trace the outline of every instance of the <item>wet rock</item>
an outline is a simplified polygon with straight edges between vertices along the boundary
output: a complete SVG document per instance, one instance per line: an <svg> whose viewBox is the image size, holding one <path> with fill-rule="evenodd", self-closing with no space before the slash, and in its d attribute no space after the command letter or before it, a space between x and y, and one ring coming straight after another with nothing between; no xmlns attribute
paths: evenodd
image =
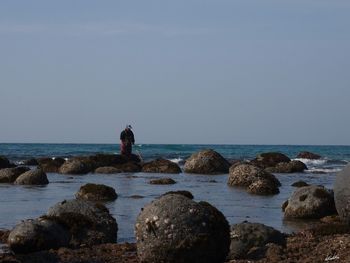
<svg viewBox="0 0 350 263"><path fill-rule="evenodd" d="M70 235L67 229L66 229L59 224L53 221L44 218L40 218L35 220L27 220L23 221L17 225L15 227L10 233L8 239L8 243L11 249L16 253L27 253L36 251L45 250L68 246L70 238Z"/></svg>
<svg viewBox="0 0 350 263"><path fill-rule="evenodd" d="M230 251L228 257L229 260L242 259L246 258L247 255L251 249L262 248L269 243L273 243L284 246L286 242L285 235L273 228L262 224L256 223L242 222L242 223L231 225L231 236Z"/></svg>
<svg viewBox="0 0 350 263"><path fill-rule="evenodd" d="M111 201L117 199L118 196L114 188L105 185L99 184L93 184L89 183L80 187L79 191L75 195L77 199L82 199L94 201Z"/></svg>
<svg viewBox="0 0 350 263"><path fill-rule="evenodd" d="M78 247L83 244L90 245L106 243L114 243L117 239L118 226L116 220L109 213L108 209L103 204L77 199L64 201L55 205L48 210L47 217L67 227L71 235L70 245L74 247Z"/></svg>
<svg viewBox="0 0 350 263"><path fill-rule="evenodd" d="M137 244L137 250L140 262L154 262L183 263L194 262L209 263L224 262L229 249L230 240L228 223L222 213L206 202L201 202L197 203L187 197L177 194L169 194L161 197L146 205L137 218L135 229Z"/></svg>
<svg viewBox="0 0 350 263"><path fill-rule="evenodd" d="M63 158L40 158L38 159L37 159L40 168L46 173L58 173L59 169L61 166L65 161Z"/></svg>
<svg viewBox="0 0 350 263"><path fill-rule="evenodd" d="M108 167L100 167L95 170L95 173L104 174L113 174L119 173L123 172L119 169L115 167L110 167L106 166Z"/></svg>
<svg viewBox="0 0 350 263"><path fill-rule="evenodd" d="M10 163L10 162L6 157L2 156L0 156L0 169L7 168L11 168L15 166L14 164Z"/></svg>
<svg viewBox="0 0 350 263"><path fill-rule="evenodd" d="M307 159L316 160L321 158L321 156L317 154L311 152L305 151L301 152L297 155L297 158L303 159Z"/></svg>
<svg viewBox="0 0 350 263"><path fill-rule="evenodd" d="M267 172L274 173L299 173L305 171L303 170L307 170L307 166L302 162L300 161L294 160L292 161L287 163L285 162L279 163L274 167L269 167L265 169Z"/></svg>
<svg viewBox="0 0 350 263"><path fill-rule="evenodd" d="M337 211L342 220L349 224L350 224L350 165L347 165L342 171L337 174L334 186L334 196L336 208Z"/></svg>
<svg viewBox="0 0 350 263"><path fill-rule="evenodd" d="M274 152L270 152L268 153L263 153L258 155L255 159L251 161L251 163L262 168L273 167L274 167L278 164L283 162L287 163L291 161L291 159L285 155L281 153Z"/></svg>
<svg viewBox="0 0 350 263"><path fill-rule="evenodd" d="M31 166L35 166L39 165L38 161L35 159L33 158L31 159L26 160L22 163L25 165Z"/></svg>
<svg viewBox="0 0 350 263"><path fill-rule="evenodd" d="M201 174L223 174L228 173L230 165L231 164L218 153L213 150L209 149L207 150L203 150L199 152L195 153L189 158L185 161L184 169L186 173Z"/></svg>
<svg viewBox="0 0 350 263"><path fill-rule="evenodd" d="M145 163L142 167L142 172L149 173L162 173L173 174L177 174L181 173L181 170L179 166L175 163L168 160L162 159L157 159L150 162Z"/></svg>
<svg viewBox="0 0 350 263"><path fill-rule="evenodd" d="M309 184L308 184L304 181L298 181L294 183L290 186L297 187L302 187L309 186Z"/></svg>
<svg viewBox="0 0 350 263"><path fill-rule="evenodd" d="M257 195L274 195L279 193L279 189L277 185L272 184L271 181L262 179L260 180L255 181L249 185L247 189L248 193L249 193Z"/></svg>
<svg viewBox="0 0 350 263"><path fill-rule="evenodd" d="M253 194L264 195L270 195L279 193L278 187L281 185L277 178L273 175L256 166L249 164L242 164L235 166L231 166L228 181L228 186L238 186L247 188L248 192Z"/></svg>
<svg viewBox="0 0 350 263"><path fill-rule="evenodd" d="M34 170L30 170L22 174L16 179L14 183L20 185L45 185L49 183L46 173L44 172L40 169L36 169Z"/></svg>
<svg viewBox="0 0 350 263"><path fill-rule="evenodd" d="M92 171L93 171L100 167L115 167L120 168L117 166L129 163L139 164L140 160L136 155L132 155L128 157L124 155L114 154L95 154L97 155L78 157L73 158L73 160L77 160L82 162Z"/></svg>
<svg viewBox="0 0 350 263"><path fill-rule="evenodd" d="M191 192L184 190L180 190L176 191L170 191L163 194L162 196L172 194L177 194L182 195L190 199L193 199L194 197Z"/></svg>
<svg viewBox="0 0 350 263"><path fill-rule="evenodd" d="M156 179L150 180L149 184L150 182L150 184L165 185L170 184L174 184L177 182L170 178L159 178L161 179Z"/></svg>
<svg viewBox="0 0 350 263"><path fill-rule="evenodd" d="M141 165L137 163L133 162L129 162L122 164L114 166L122 172L125 173L134 173L141 172Z"/></svg>
<svg viewBox="0 0 350 263"><path fill-rule="evenodd" d="M90 172L91 172L91 168L83 162L75 159L73 159L66 161L59 169L59 173L66 174L72 174L79 175L86 174Z"/></svg>
<svg viewBox="0 0 350 263"><path fill-rule="evenodd" d="M299 188L295 191L284 205L284 214L285 218L298 218L305 219L312 218L316 219L319 218L336 213L333 195L333 193L322 186L308 186Z"/></svg>
<svg viewBox="0 0 350 263"><path fill-rule="evenodd" d="M1 169L0 172L0 183L12 183L22 174L30 170L28 167L16 167L14 168L9 168Z"/></svg>

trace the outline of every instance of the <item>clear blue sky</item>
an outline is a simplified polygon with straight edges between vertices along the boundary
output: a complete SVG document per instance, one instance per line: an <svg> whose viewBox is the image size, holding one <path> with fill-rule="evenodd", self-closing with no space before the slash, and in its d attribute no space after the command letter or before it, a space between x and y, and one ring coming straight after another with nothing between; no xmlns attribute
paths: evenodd
<svg viewBox="0 0 350 263"><path fill-rule="evenodd" d="M263 0L190 0L90 1L86 0L30 1L1 0L0 8L0 142L58 142L111 143L118 142L121 129L128 123L133 124L137 142L143 143L210 143L247 144L350 144L350 102L350 1L330 0Z"/></svg>

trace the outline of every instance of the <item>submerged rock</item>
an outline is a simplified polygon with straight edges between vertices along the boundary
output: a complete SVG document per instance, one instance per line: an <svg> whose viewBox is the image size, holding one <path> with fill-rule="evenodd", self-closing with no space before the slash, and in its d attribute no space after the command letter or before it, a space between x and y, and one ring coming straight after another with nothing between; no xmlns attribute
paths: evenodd
<svg viewBox="0 0 350 263"><path fill-rule="evenodd" d="M36 169L34 170L30 170L22 174L16 179L14 183L16 184L23 185L45 185L49 183L46 173L44 172L40 169Z"/></svg>
<svg viewBox="0 0 350 263"><path fill-rule="evenodd" d="M242 223L231 225L231 236L230 251L227 259L233 260L238 259L245 259L249 253L251 249L261 248L269 243L273 243L284 246L286 242L285 235L273 228L259 223L242 222Z"/></svg>
<svg viewBox="0 0 350 263"><path fill-rule="evenodd" d="M162 159L157 159L150 162L146 163L142 166L142 172L149 173L159 173L176 174L181 173L181 170L179 166L175 163L168 160Z"/></svg>
<svg viewBox="0 0 350 263"><path fill-rule="evenodd" d="M77 199L82 199L94 201L109 201L117 199L118 196L114 188L105 185L99 184L93 184L89 183L80 187L79 191L75 195Z"/></svg>
<svg viewBox="0 0 350 263"><path fill-rule="evenodd" d="M298 181L294 183L290 186L297 187L302 187L309 186L309 184L308 184L304 181Z"/></svg>
<svg viewBox="0 0 350 263"><path fill-rule="evenodd" d="M95 173L104 174L113 174L120 173L123 171L118 168L114 167L107 166L105 167L100 167L95 170Z"/></svg>
<svg viewBox="0 0 350 263"><path fill-rule="evenodd" d="M32 220L27 220L23 221L17 225L15 227L10 233L8 239L8 243L11 249L16 253L26 253L38 251L58 248L68 246L70 238L70 234L67 229L66 229L59 224L53 221L43 218Z"/></svg>
<svg viewBox="0 0 350 263"><path fill-rule="evenodd" d="M316 160L321 158L321 156L317 154L311 152L305 151L301 152L297 155L297 158L303 159L307 159Z"/></svg>
<svg viewBox="0 0 350 263"><path fill-rule="evenodd" d="M283 206L284 214L285 218L317 219L329 215L336 213L334 200L333 193L326 189L322 186L313 186L300 187L294 192L288 200Z"/></svg>
<svg viewBox="0 0 350 263"><path fill-rule="evenodd" d="M0 172L0 183L12 183L22 174L30 170L28 167L16 167L14 168L9 168L1 169Z"/></svg>
<svg viewBox="0 0 350 263"><path fill-rule="evenodd" d="M203 150L199 152L192 154L191 157L186 160L184 167L185 173L202 174L225 174L229 172L230 163L218 153L213 150L209 149L207 150Z"/></svg>
<svg viewBox="0 0 350 263"><path fill-rule="evenodd" d="M224 262L229 249L230 240L228 223L222 213L208 203L202 202L197 203L186 197L178 194L169 194L161 197L146 205L137 218L135 229L138 256L141 262L154 263L152 262L184 263L192 262L211 263L215 263Z"/></svg>
<svg viewBox="0 0 350 263"><path fill-rule="evenodd" d="M334 186L334 196L336 208L337 211L342 220L349 224L350 224L350 170L350 165L347 165L342 171L337 174Z"/></svg>
<svg viewBox="0 0 350 263"><path fill-rule="evenodd" d="M281 185L279 181L275 176L256 166L249 164L233 165L230 169L229 177L227 182L229 186L238 186L247 188L248 192L253 194L264 195L270 195L279 193L278 187Z"/></svg>
<svg viewBox="0 0 350 263"><path fill-rule="evenodd" d="M71 235L70 245L74 247L78 247L84 244L89 245L108 243L114 243L117 239L118 226L116 220L110 214L107 208L101 204L83 200L74 199L74 200L63 201L55 205L48 210L47 217L65 226L69 231Z"/></svg>
<svg viewBox="0 0 350 263"><path fill-rule="evenodd" d="M150 182L150 184L165 185L170 184L174 184L177 182L175 181L171 178L158 178L160 179L156 179L150 180L149 184Z"/></svg>

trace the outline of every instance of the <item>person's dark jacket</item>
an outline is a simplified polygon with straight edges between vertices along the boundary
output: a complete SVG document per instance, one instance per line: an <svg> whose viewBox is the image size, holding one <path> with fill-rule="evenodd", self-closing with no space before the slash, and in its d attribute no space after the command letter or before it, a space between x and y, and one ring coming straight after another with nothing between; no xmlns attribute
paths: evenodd
<svg viewBox="0 0 350 263"><path fill-rule="evenodd" d="M135 142L134 135L132 131L130 130L123 130L120 135L120 139L123 143L127 144L131 143L129 144L134 144Z"/></svg>

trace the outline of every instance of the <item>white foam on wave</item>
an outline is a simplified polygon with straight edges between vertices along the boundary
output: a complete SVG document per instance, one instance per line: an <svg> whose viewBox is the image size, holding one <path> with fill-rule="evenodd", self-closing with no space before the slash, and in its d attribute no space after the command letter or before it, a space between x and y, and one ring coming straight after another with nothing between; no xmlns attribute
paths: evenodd
<svg viewBox="0 0 350 263"><path fill-rule="evenodd" d="M312 159L297 158L292 160L299 161L303 162L306 166L310 167L308 166L321 166L326 164L328 160L326 159L318 159L316 160Z"/></svg>
<svg viewBox="0 0 350 263"><path fill-rule="evenodd" d="M184 161L183 159L179 157L180 158L167 159L170 161L178 164Z"/></svg>

